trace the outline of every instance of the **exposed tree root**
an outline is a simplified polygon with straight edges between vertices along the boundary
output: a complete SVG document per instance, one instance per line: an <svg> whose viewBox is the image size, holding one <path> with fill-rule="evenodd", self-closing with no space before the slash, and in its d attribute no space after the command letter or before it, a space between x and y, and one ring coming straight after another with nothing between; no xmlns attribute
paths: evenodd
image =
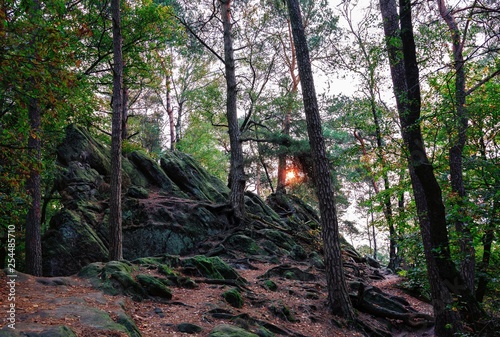
<svg viewBox="0 0 500 337"><path fill-rule="evenodd" d="M367 287L362 283L359 284L357 297L354 302L356 308L361 311L378 317L400 320L409 327L416 328L420 328L426 326L430 326L434 325L434 319L432 316L418 312L409 306L407 302L398 297L387 295L379 289L371 286Z"/></svg>

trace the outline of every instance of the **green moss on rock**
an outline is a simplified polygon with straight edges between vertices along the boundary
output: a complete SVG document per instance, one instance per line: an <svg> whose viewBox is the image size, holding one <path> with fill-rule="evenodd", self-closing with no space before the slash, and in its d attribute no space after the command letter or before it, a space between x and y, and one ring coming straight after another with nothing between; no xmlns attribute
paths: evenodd
<svg viewBox="0 0 500 337"><path fill-rule="evenodd" d="M183 267L188 269L193 268L198 272L199 276L201 276L213 279L225 279L244 280L234 269L224 262L221 258L217 257L208 257L201 255L196 256L184 259L181 263Z"/></svg>
<svg viewBox="0 0 500 337"><path fill-rule="evenodd" d="M242 308L244 303L243 297L241 295L237 288L233 288L225 292L221 295L227 303L236 308Z"/></svg>
<svg viewBox="0 0 500 337"><path fill-rule="evenodd" d="M277 284L273 281L268 279L262 281L262 286L267 289L271 291L276 291L278 288Z"/></svg>
<svg viewBox="0 0 500 337"><path fill-rule="evenodd" d="M170 289L159 279L155 277L149 275L143 274L137 274L136 279L143 288L147 293L148 295L158 297L164 298L168 300L172 299L172 293Z"/></svg>

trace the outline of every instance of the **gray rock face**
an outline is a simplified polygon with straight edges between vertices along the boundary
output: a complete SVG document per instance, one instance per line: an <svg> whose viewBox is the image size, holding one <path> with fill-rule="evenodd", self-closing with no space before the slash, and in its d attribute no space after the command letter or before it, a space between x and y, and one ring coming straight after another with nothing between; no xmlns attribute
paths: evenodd
<svg viewBox="0 0 500 337"><path fill-rule="evenodd" d="M194 247L209 236L215 235L229 226L227 218L220 210L224 208L229 191L223 183L211 175L187 155L173 152L161 159L161 165L141 151L135 151L123 158L123 244L124 258L128 259L163 254L186 254L192 251ZM70 126L67 130L66 139L58 149L58 162L60 166L60 172L56 187L62 199L63 208L51 220L49 228L42 240L44 261L44 274L48 276L69 275L76 273L87 264L97 261L106 261L108 254L108 210L110 170L109 148L96 141L87 131L75 126Z"/></svg>

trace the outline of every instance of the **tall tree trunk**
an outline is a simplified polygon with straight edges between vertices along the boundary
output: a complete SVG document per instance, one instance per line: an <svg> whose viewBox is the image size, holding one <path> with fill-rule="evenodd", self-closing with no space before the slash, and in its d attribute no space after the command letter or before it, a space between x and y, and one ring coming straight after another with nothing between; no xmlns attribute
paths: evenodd
<svg viewBox="0 0 500 337"><path fill-rule="evenodd" d="M28 140L28 147L30 155L29 174L26 184L26 188L31 200L30 208L28 210L26 221L26 273L38 276L42 276L42 260L41 237L41 162L41 113L37 98L31 98L29 102L28 111L29 116L30 132Z"/></svg>
<svg viewBox="0 0 500 337"><path fill-rule="evenodd" d="M245 214L244 194L246 178L245 179L243 156L242 145L240 141L240 133L237 112L237 86L233 45L231 15L231 0L221 0L221 11L224 35L224 51L225 73L227 88L227 96L226 111L228 123L230 143L230 172L229 176L230 194L230 203L232 207L234 217L237 222L243 218Z"/></svg>
<svg viewBox="0 0 500 337"><path fill-rule="evenodd" d="M122 244L122 218L121 195L122 175L121 164L122 134L123 92L123 66L121 25L120 10L120 0L111 0L111 8L113 24L113 96L112 105L113 109L112 126L111 172L111 183L109 226L110 233L109 242L109 260L119 260L123 259Z"/></svg>
<svg viewBox="0 0 500 337"><path fill-rule="evenodd" d="M412 26L410 0L401 0L400 5L401 16L398 15L395 0L380 0L380 5L383 21L391 73L402 130L403 141L410 154L409 164L414 195L426 206L420 205L420 213L425 211L426 221L420 221L422 234L429 233L428 240L424 239L425 244L430 243L430 254L426 254L426 258L429 275L429 281L435 291L432 291L434 305L434 312L437 324L436 329L443 336L452 336L448 333L447 324L455 329L460 329L460 317L451 314L436 305L440 302L447 303L439 295L439 291L446 287L448 291L461 297L469 313L464 317L470 322L481 319L484 313L478 305L453 263L450 255L444 205L442 199L441 190L435 178L432 167L427 158L424 147L419 123L420 111L420 97L419 80ZM398 17L401 21L401 31L399 27ZM402 54L398 46L402 44Z"/></svg>
<svg viewBox="0 0 500 337"><path fill-rule="evenodd" d="M41 171L42 167L41 142L41 109L39 100L35 97L30 97L28 104L28 115L30 128L28 139L29 163L29 175L26 184L27 192L31 199L31 203L26 218L26 256L25 261L27 273L37 276L42 276L42 260L41 237L41 200L42 196L41 185ZM42 20L41 15L41 3L37 0L33 0L28 10L30 18L35 21ZM37 30L33 33L32 44L35 47L33 60L38 57L36 47L41 42L37 40ZM31 92L36 93L35 88L29 88Z"/></svg>
<svg viewBox="0 0 500 337"><path fill-rule="evenodd" d="M347 288L343 268L338 227L338 223L331 170L326 152L326 148L323 136L322 129L311 66L309 53L298 0L287 0L288 10L292 26L292 30L296 49L298 65L304 103L309 141L314 161L314 174L320 210L323 242L325 254L325 261L328 292L328 302L330 310L334 313L340 315L350 322L355 321L355 316Z"/></svg>
<svg viewBox="0 0 500 337"><path fill-rule="evenodd" d="M376 234L374 216L374 212L372 211L371 215L372 219L371 224L372 233L371 233L373 240L373 258L376 259L377 259L377 253L378 255L377 248Z"/></svg>
<svg viewBox="0 0 500 337"><path fill-rule="evenodd" d="M435 335L442 337L444 336L449 337L455 336L462 331L462 326L460 314L453 309L453 300L452 295L440 278L438 267L434 258L432 251L430 228L431 224L429 220L426 199L422 186L419 182L412 167L410 165L410 176L416 205L425 257L426 257L427 271L429 282L435 321Z"/></svg>
<svg viewBox="0 0 500 337"><path fill-rule="evenodd" d="M456 214L455 227L460 236L459 241L461 256L461 274L470 290L474 291L475 265L475 253L472 235L468 224L464 222L466 215L466 192L463 179L463 166L462 157L467 138L468 120L466 108L465 69L464 70L465 63L463 55L463 46L460 31L454 17L446 7L444 0L437 0L438 5L441 16L446 23L451 33L453 57L455 74L455 97L456 135L453 139L449 153L450 176L452 191L455 195L454 201L458 207L458 214Z"/></svg>

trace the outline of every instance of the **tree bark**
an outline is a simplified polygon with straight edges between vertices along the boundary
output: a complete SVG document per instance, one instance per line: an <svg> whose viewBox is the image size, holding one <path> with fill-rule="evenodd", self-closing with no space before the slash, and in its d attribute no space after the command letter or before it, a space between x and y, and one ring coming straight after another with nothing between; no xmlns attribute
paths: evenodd
<svg viewBox="0 0 500 337"><path fill-rule="evenodd" d="M120 10L120 0L111 0L111 8L113 24L113 58L114 62L113 69L113 98L112 105L113 109L112 126L111 172L111 177L110 190L111 188L110 201L109 230L110 230L109 245L109 260L119 260L123 259L122 244L122 223L121 190L122 181L121 162L122 138L123 89L123 68L122 45Z"/></svg>
<svg viewBox="0 0 500 337"><path fill-rule="evenodd" d="M238 223L244 217L245 213L244 194L246 178L245 179L243 156L242 146L240 140L240 133L237 112L237 86L233 45L231 15L231 0L221 0L221 12L224 36L224 53L225 73L227 89L227 94L226 111L229 131L230 145L230 172L229 176L230 194L230 203L233 209L233 216Z"/></svg>
<svg viewBox="0 0 500 337"><path fill-rule="evenodd" d="M29 102L28 111L29 116L30 132L28 140L28 148L30 153L29 176L26 183L26 188L31 200L26 219L26 273L37 276L42 276L42 260L41 237L41 162L41 113L37 98L31 98Z"/></svg>
<svg viewBox="0 0 500 337"><path fill-rule="evenodd" d="M29 164L29 175L26 184L26 190L31 199L31 203L26 218L26 255L25 259L26 269L26 273L38 276L42 276L42 260L41 237L41 200L42 196L41 177L42 162L41 125L41 109L39 100L35 97L30 97L28 104L29 134L28 138ZM41 20L41 5L39 1L33 0L28 10L30 18L36 21ZM31 41L35 49L33 54L33 59L37 59L37 53L36 45L41 42L36 40L37 33L35 32ZM34 87L28 91L35 92ZM34 80L33 86L37 82Z"/></svg>
<svg viewBox="0 0 500 337"><path fill-rule="evenodd" d="M331 311L343 317L350 322L355 321L355 316L350 298L347 289L343 268L338 228L338 223L331 171L325 145L312 73L309 53L298 0L287 0L288 8L296 50L300 80L301 84L310 146L314 160L314 173L321 217L323 243L325 254L325 261L328 292L328 303Z"/></svg>
<svg viewBox="0 0 500 337"><path fill-rule="evenodd" d="M453 310L453 296L440 277L438 267L433 255L433 248L431 242L431 224L428 217L428 212L426 200L423 188L415 174L413 169L410 165L410 176L416 205L425 257L426 259L427 271L435 320L435 335L441 337L445 336L450 337L455 336L461 332L463 328L459 312Z"/></svg>
<svg viewBox="0 0 500 337"><path fill-rule="evenodd" d="M121 133L121 139L125 141L128 137L128 109L129 89L124 84L122 91L123 92L122 105L122 115L121 122L122 126Z"/></svg>
<svg viewBox="0 0 500 337"><path fill-rule="evenodd" d="M460 236L459 241L461 256L461 274L470 290L474 291L475 265L475 252L472 235L469 226L464 220L466 217L466 192L463 179L463 164L462 157L467 138L468 120L466 106L465 71L464 67L465 63L463 55L463 46L460 31L454 17L446 7L444 0L437 0L438 5L441 16L446 23L451 34L453 57L455 76L455 101L454 103L456 120L456 134L453 138L449 154L450 177L451 187L454 194L453 200L458 205L455 223L455 227Z"/></svg>

